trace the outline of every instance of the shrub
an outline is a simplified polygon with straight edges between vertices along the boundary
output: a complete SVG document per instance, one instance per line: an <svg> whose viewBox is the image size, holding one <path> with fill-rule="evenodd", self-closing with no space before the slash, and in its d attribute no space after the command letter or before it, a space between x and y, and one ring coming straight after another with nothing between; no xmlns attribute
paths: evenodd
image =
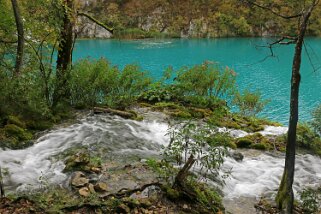
<svg viewBox="0 0 321 214"><path fill-rule="evenodd" d="M217 131L208 125L202 126L195 123L189 121L189 122L175 124L170 127L168 131L168 134L170 138L170 144L165 149L164 153L166 157L175 158L179 164L183 165L178 172L175 177L174 187L180 186L185 182L189 174L189 170L193 167L194 164L198 164L203 169L211 171L213 173L217 173L220 167L224 160L223 158L226 153L226 148L221 146L223 145L217 141L213 140L213 132Z"/></svg>
<svg viewBox="0 0 321 214"><path fill-rule="evenodd" d="M132 104L137 98L149 85L151 81L146 72L142 72L137 65L127 65L121 72L117 67L113 67L108 63L106 59L102 59L94 61L85 60L78 61L73 68L69 82L71 94L71 105L78 107L84 107L93 106L99 104L104 104L114 108L124 108Z"/></svg>
<svg viewBox="0 0 321 214"><path fill-rule="evenodd" d="M234 98L233 103L238 107L241 114L245 116L254 116L256 115L263 110L265 106L269 101L267 100L262 100L262 97L260 92L259 91L253 92L251 92L247 89L243 91L243 94L237 93L236 94Z"/></svg>
<svg viewBox="0 0 321 214"><path fill-rule="evenodd" d="M236 76L234 71L228 68L226 68L223 70L216 65L209 62L205 62L200 65L196 65L192 68L184 67L180 69L177 73L176 81L177 85L180 90L181 94L187 97L191 96L195 96L204 97L210 99L217 98L226 98L229 96L234 94L235 90L236 81L235 76Z"/></svg>

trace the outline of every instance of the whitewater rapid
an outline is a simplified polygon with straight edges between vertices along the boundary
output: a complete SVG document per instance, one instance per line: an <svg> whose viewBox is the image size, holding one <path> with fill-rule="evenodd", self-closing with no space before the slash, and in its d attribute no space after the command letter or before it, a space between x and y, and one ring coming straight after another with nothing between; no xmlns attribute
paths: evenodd
<svg viewBox="0 0 321 214"><path fill-rule="evenodd" d="M104 150L118 158L121 158L131 154L142 158L154 157L159 156L162 147L167 145L169 141L167 134L168 126L166 122L155 119L140 121L127 120L116 116L102 115L89 115L70 126L53 130L40 137L33 146L23 150L0 150L0 164L3 170L9 172L4 175L4 183L6 189L20 191L29 188L39 187L43 181L54 184L59 184L63 185L68 176L62 172L65 166L62 160L57 156L71 148L85 146L89 151ZM283 171L284 161L284 154L265 153L248 150L237 150L245 155L243 161L238 162L232 158L226 157L221 170L225 172L230 171L229 177L225 181L225 185L223 189L225 197L231 199L241 197L258 197L264 194L273 194L278 186ZM307 186L321 186L321 158L310 155L297 155L294 189L298 191ZM266 127L262 134L278 135L286 132L286 128L282 127ZM233 130L224 130L237 137L248 135L245 132Z"/></svg>

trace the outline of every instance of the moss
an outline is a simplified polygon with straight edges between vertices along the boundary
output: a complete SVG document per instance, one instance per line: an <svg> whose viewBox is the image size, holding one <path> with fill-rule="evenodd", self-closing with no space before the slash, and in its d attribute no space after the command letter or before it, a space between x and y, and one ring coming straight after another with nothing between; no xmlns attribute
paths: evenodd
<svg viewBox="0 0 321 214"><path fill-rule="evenodd" d="M12 124L24 129L26 128L26 124L19 119L18 117L10 115L8 118L7 124Z"/></svg>
<svg viewBox="0 0 321 214"><path fill-rule="evenodd" d="M4 132L5 132L7 137L13 137L18 139L19 140L23 141L27 140L31 140L32 138L32 134L26 131L22 128L18 127L17 125L11 124L7 124L4 128Z"/></svg>
<svg viewBox="0 0 321 214"><path fill-rule="evenodd" d="M280 184L278 192L275 201L276 199L276 203L279 209L282 210L286 207L287 204L290 199L289 197L290 197L288 193L287 195L287 188L286 190L287 182L286 184L287 171L285 170L283 175L282 177L281 184Z"/></svg>
<svg viewBox="0 0 321 214"><path fill-rule="evenodd" d="M178 199L180 196L180 195L179 191L176 190L170 187L167 186L165 187L166 195L169 199L174 201Z"/></svg>
<svg viewBox="0 0 321 214"><path fill-rule="evenodd" d="M242 129L242 128L238 123L234 121L226 120L227 121L220 122L218 125L221 127L223 127L235 129Z"/></svg>
<svg viewBox="0 0 321 214"><path fill-rule="evenodd" d="M252 144L251 147L253 149L262 150L266 150L270 147L266 144L264 143L259 143L257 144Z"/></svg>
<svg viewBox="0 0 321 214"><path fill-rule="evenodd" d="M254 144L253 140L250 139L246 137L241 138L237 139L236 144L237 148L250 148L252 144Z"/></svg>
<svg viewBox="0 0 321 214"><path fill-rule="evenodd" d="M173 109L182 109L183 107L178 105L178 104L171 102L160 102L156 103L153 107L155 109L166 109L164 108Z"/></svg>
<svg viewBox="0 0 321 214"><path fill-rule="evenodd" d="M236 149L237 147L236 143L231 141L232 142L229 142L226 146L232 149Z"/></svg>

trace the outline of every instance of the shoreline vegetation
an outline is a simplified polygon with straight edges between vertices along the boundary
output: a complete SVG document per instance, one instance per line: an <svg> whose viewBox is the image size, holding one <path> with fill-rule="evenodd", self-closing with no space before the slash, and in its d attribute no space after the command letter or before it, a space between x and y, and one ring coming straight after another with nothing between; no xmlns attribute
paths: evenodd
<svg viewBox="0 0 321 214"><path fill-rule="evenodd" d="M146 108L152 111L161 111L180 124L190 123L188 121L201 121L211 127L224 127L230 129L247 131L249 135L235 139L225 133L207 135L211 132L192 135L191 139L198 139L200 148L205 145L211 148L254 149L265 151L285 151L286 135L276 136L263 136L257 132L264 130L265 126L280 126L280 124L255 117L264 107L268 100L261 100L261 92L248 89L242 92L238 91L235 79L235 71L229 68L223 68L214 63L208 62L190 67L183 67L174 72L171 68L166 70L162 79L154 82L145 71L141 71L137 65L127 65L122 71L104 59L96 60L89 60L85 59L75 63L70 73L70 77L65 89L69 94L53 109L45 105L45 100L32 99L32 94L37 92L38 79L27 74L17 77L12 87L23 87L24 91L16 90L16 94L9 93L2 97L7 105L1 105L1 113L0 140L2 148L21 149L32 146L35 134L39 131L50 129L54 124L63 123L67 119L71 120L79 110L93 109L97 113L110 113L136 120L143 120L142 116L133 111L133 107ZM0 210L17 212L15 206L22 207L23 212L34 210L39 213L48 210L55 212L74 212L86 213L95 211L115 213L151 213L155 210L169 209L173 212L191 213L193 209L197 213L224 213L221 196L218 190L212 189L205 183L199 183L194 175L188 170L172 168L174 163L172 158L183 153L171 153L175 150L169 149L170 163L156 160L148 160L147 165L139 166L152 171L164 178L160 182L148 184L138 189L102 196L106 192L105 183L87 183L87 176L91 174L100 174L104 172L103 165L107 164L97 156L78 150L70 153L67 157L65 172L72 176L78 173L78 182L85 181L82 185L72 187L73 191L47 186L39 192L9 197L1 199ZM299 124L298 129L298 147L303 150L316 155L321 155L321 139L310 124ZM195 124L191 124L180 133L172 132L173 139L178 147L182 142L179 136L189 133L198 133L201 129L195 128ZM146 189L151 186L159 190L152 197L133 199L128 196ZM238 106L238 112L230 112L231 105ZM12 96L15 96L16 108L12 108ZM216 171L222 162L214 161ZM178 176L182 178L177 185ZM0 84L8 83L5 79ZM25 84L27 80L32 82ZM185 150L184 145L181 149Z"/></svg>

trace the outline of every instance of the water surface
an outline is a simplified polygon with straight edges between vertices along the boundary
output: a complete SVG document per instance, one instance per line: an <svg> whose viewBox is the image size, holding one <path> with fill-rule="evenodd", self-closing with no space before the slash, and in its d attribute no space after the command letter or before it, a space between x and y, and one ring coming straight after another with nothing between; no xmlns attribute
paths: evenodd
<svg viewBox="0 0 321 214"><path fill-rule="evenodd" d="M74 60L87 57L94 59L105 57L112 63L121 67L129 63L135 63L141 66L144 70L148 70L154 78L159 78L167 67L171 66L176 69L186 65L190 66L201 63L207 60L218 62L222 67L227 66L232 68L238 73L237 82L241 90L248 88L261 90L265 98L272 100L267 107L260 115L286 124L288 120L291 69L294 46L286 46L276 47L274 50L275 57L268 57L271 53L269 48L259 46L265 45L274 39L248 38L228 38L226 39L204 39L186 40L182 39L164 40L144 40L130 41L108 40L81 40L76 43L74 55ZM321 103L321 75L320 71L313 71L321 66L321 39L313 38L308 38L305 43L309 58L304 48L302 71L302 81L300 97L300 120L303 121L310 119L310 112L316 105Z"/></svg>

